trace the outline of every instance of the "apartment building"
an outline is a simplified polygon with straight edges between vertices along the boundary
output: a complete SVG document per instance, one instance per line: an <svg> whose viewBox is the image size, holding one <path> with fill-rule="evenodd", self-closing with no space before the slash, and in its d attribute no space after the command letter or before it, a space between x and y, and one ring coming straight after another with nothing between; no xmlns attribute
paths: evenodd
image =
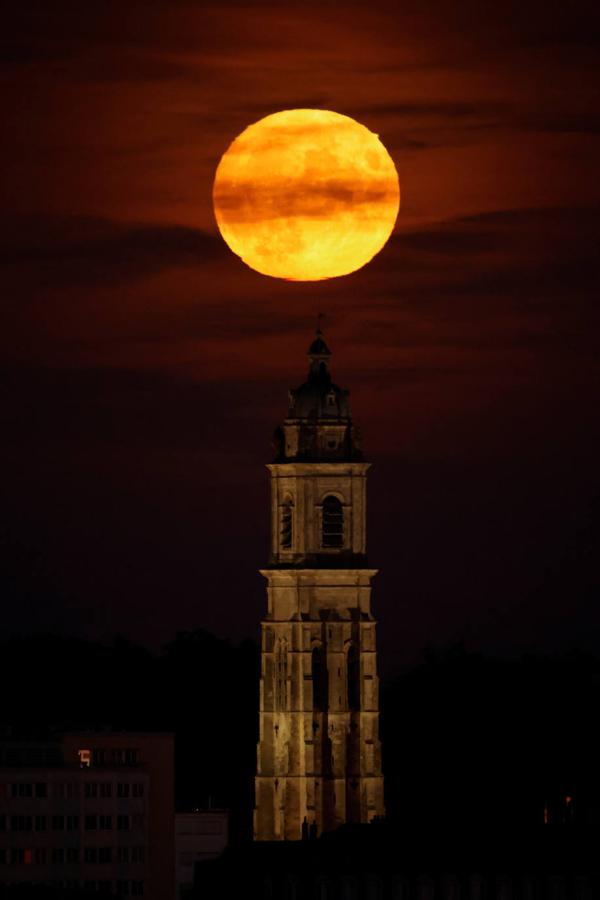
<svg viewBox="0 0 600 900"><path fill-rule="evenodd" d="M108 732L66 733L47 741L21 741L14 739L0 742L0 885L44 884L65 889L82 888L107 895L172 900L175 892L173 735L167 734Z"/></svg>

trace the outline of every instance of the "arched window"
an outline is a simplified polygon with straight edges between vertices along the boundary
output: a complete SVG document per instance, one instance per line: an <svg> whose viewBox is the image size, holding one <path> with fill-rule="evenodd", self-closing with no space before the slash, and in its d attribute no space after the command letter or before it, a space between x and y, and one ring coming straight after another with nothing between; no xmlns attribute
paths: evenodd
<svg viewBox="0 0 600 900"><path fill-rule="evenodd" d="M287 642L285 638L280 638L277 643L275 658L275 709L281 711L285 711L287 707Z"/></svg>
<svg viewBox="0 0 600 900"><path fill-rule="evenodd" d="M320 711L326 711L328 704L328 684L326 660L322 648L318 646L313 648L312 655L312 676L313 698L313 710Z"/></svg>
<svg viewBox="0 0 600 900"><path fill-rule="evenodd" d="M339 499L329 494L323 502L322 511L322 548L338 548L343 547L344 541L344 513L342 504Z"/></svg>
<svg viewBox="0 0 600 900"><path fill-rule="evenodd" d="M293 541L293 502L288 496L280 507L280 549L291 549Z"/></svg>
<svg viewBox="0 0 600 900"><path fill-rule="evenodd" d="M353 711L360 710L360 660L355 645L351 644L347 653L347 690L348 708Z"/></svg>

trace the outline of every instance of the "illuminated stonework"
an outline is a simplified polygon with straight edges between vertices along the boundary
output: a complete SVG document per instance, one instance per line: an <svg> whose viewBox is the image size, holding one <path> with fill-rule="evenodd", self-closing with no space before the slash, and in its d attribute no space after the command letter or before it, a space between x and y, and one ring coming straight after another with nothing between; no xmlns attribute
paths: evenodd
<svg viewBox="0 0 600 900"><path fill-rule="evenodd" d="M277 457L269 467L271 478L272 554L269 567L261 571L268 582L268 612L262 624L260 725L255 792L254 838L258 840L293 840L332 829L346 822L366 822L384 813L380 744L378 734L378 689L375 624L370 607L371 581L377 570L368 568L366 556L366 477L369 466L363 459L349 410L348 393L332 383L329 370L330 352L319 331L309 350L310 369L307 382L291 393L288 417L276 433Z"/></svg>

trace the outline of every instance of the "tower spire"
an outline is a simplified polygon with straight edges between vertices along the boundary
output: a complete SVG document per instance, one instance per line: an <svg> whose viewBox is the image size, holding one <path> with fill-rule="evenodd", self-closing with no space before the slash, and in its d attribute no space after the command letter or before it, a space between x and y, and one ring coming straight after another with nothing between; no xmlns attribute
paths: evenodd
<svg viewBox="0 0 600 900"><path fill-rule="evenodd" d="M315 334L315 337L308 350L308 356L310 364L309 369L309 380L313 381L320 380L329 383L331 379L329 368L329 364L332 353L324 339L320 327L318 327ZM323 315L319 313L319 319Z"/></svg>
<svg viewBox="0 0 600 900"><path fill-rule="evenodd" d="M268 466L271 477L271 551L269 565L260 571L268 583L268 608L262 623L261 654L260 731L257 759L254 835L257 840L300 840L308 827L319 834L347 822L364 823L384 813L383 783L378 725L378 688L375 623L371 608L371 582L377 570L369 568L366 553L366 484L369 465L362 457L350 415L348 392L333 384L327 367L331 353L321 333L319 316L316 337L309 348L310 370L307 382L291 392L288 414L278 432L277 460Z"/></svg>

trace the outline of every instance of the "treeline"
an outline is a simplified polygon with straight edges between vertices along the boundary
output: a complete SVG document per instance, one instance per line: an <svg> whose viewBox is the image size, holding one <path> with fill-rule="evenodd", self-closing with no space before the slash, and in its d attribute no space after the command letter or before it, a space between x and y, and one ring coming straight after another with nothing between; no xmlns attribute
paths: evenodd
<svg viewBox="0 0 600 900"><path fill-rule="evenodd" d="M108 645L78 639L44 635L11 639L0 644L0 677L4 686L0 723L5 734L43 738L50 731L111 728L135 731L171 731L175 733L176 769L176 806L183 810L220 806L232 809L234 830L243 833L251 829L258 698L259 658L257 646L250 640L236 646L202 630L178 634L159 654L120 638Z"/></svg>
<svg viewBox="0 0 600 900"><path fill-rule="evenodd" d="M510 661L487 658L456 647L427 653L422 663L381 687L381 727L388 818L401 828L475 830L541 826L546 818L551 825L600 823L599 731L596 723L600 706L600 660L577 653L560 657L531 657ZM120 638L111 645L53 636L14 638L0 643L0 676L3 685L1 722L4 735L42 737L50 730L119 728L125 730L169 730L176 735L176 802L179 809L222 805L232 810L233 837L250 835L258 719L259 651L251 640L235 645L201 630L180 634L158 654Z"/></svg>
<svg viewBox="0 0 600 900"><path fill-rule="evenodd" d="M413 825L424 830L435 828L471 831L483 828L506 833L520 827L600 824L600 732L597 721L600 704L600 659L576 652L560 656L527 656L512 662L468 653L459 645L442 652L428 652L423 663L382 688L382 735L388 813L401 824Z"/></svg>

